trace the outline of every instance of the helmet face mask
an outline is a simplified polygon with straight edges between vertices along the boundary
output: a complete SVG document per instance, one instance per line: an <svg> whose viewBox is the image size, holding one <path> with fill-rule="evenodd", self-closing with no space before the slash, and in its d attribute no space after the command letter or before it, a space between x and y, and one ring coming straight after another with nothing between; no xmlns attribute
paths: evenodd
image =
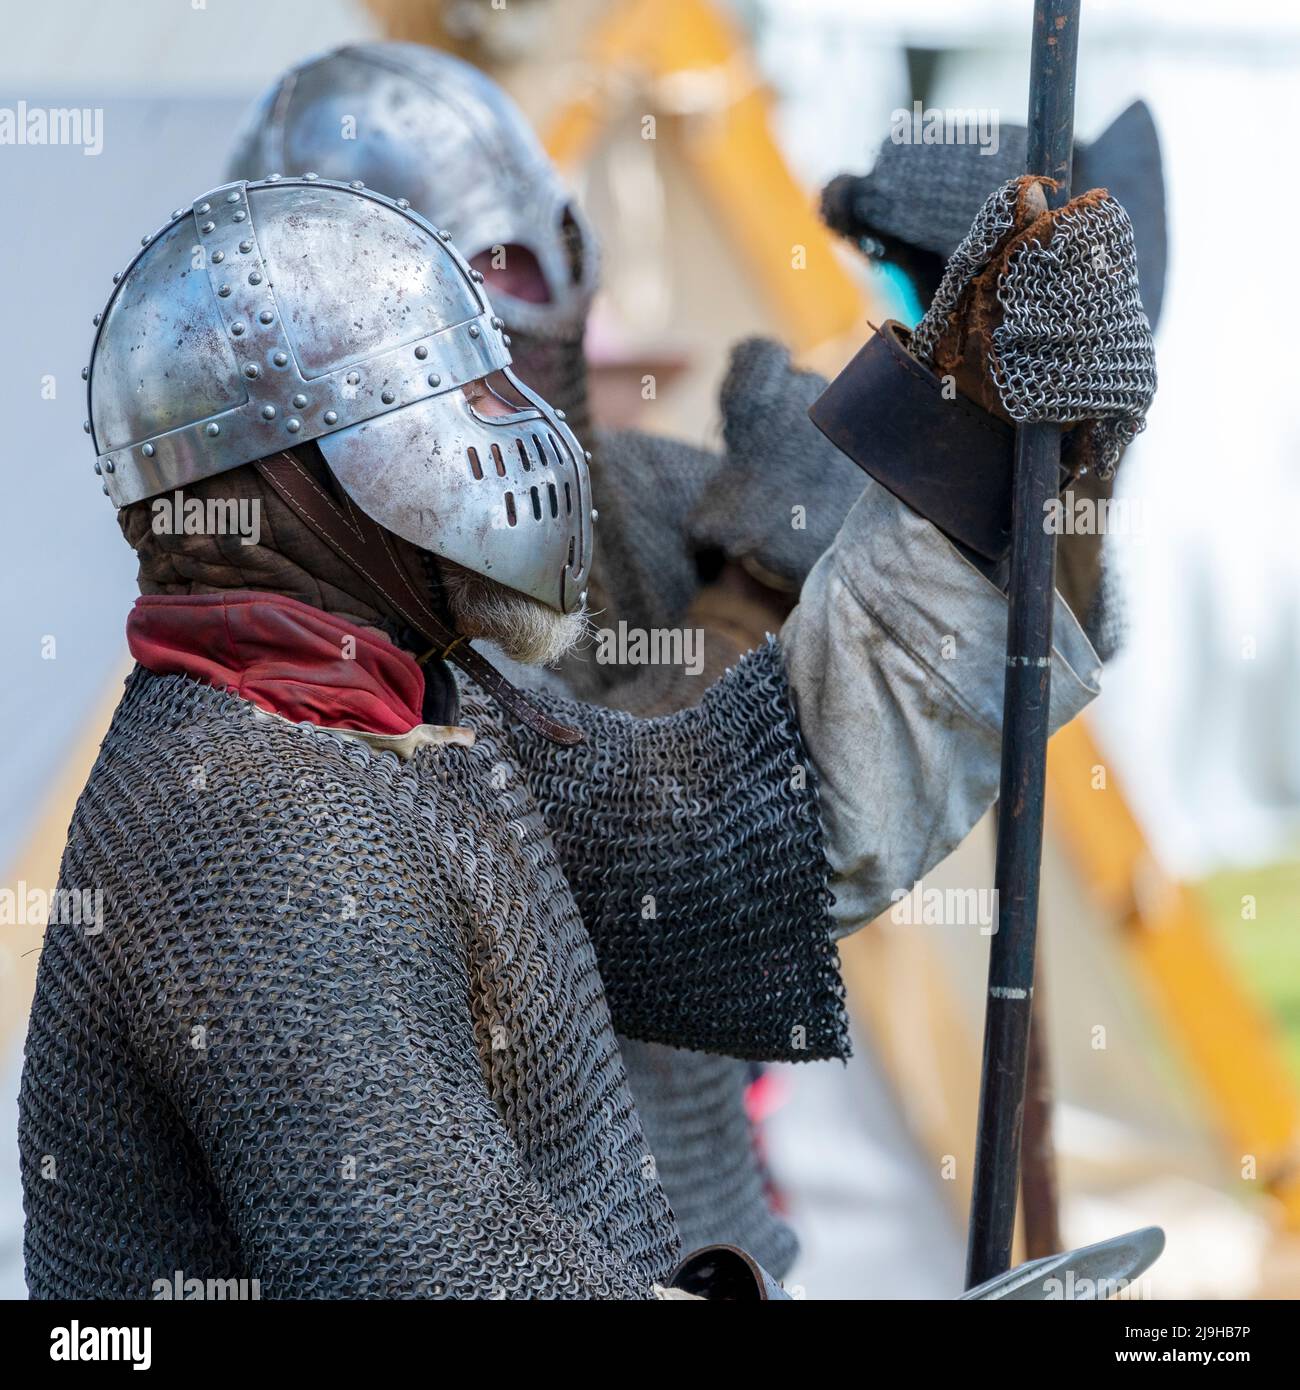
<svg viewBox="0 0 1300 1390"><path fill-rule="evenodd" d="M227 185L199 198L151 239L122 276L99 325L89 373L89 421L107 494L120 507L315 439L344 490L372 519L414 544L565 612L579 604L591 559L591 497L584 452L559 414L513 377L504 326L485 298L482 279L425 219L380 194L308 176ZM514 400L475 388L498 373Z"/></svg>
<svg viewBox="0 0 1300 1390"><path fill-rule="evenodd" d="M501 374L524 403L517 407L482 379L483 394L472 401L466 389L436 395L406 410L389 412L316 441L334 476L355 503L391 531L420 548L537 599L560 612L572 612L584 595L592 556L592 502L585 456L566 425L506 367Z"/></svg>

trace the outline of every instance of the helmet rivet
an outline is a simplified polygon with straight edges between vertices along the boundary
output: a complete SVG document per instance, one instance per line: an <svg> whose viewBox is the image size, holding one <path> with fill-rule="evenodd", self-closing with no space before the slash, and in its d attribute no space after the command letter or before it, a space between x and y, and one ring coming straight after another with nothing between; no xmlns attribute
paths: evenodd
<svg viewBox="0 0 1300 1390"><path fill-rule="evenodd" d="M100 325L102 318L102 314L95 314L92 319L92 325L96 327Z"/></svg>
<svg viewBox="0 0 1300 1390"><path fill-rule="evenodd" d="M295 417L286 421L286 429L292 433L298 433L301 427L301 421Z"/></svg>
<svg viewBox="0 0 1300 1390"><path fill-rule="evenodd" d="M299 393L292 398L292 403L294 407L300 409L306 407L308 403L308 399L305 394Z"/></svg>
<svg viewBox="0 0 1300 1390"><path fill-rule="evenodd" d="M142 447L142 454L146 457L152 458L156 454L155 446L151 443L145 443Z"/></svg>
<svg viewBox="0 0 1300 1390"><path fill-rule="evenodd" d="M231 286L227 283L223 283L218 289L218 293L219 297L229 297L231 293Z"/></svg>
<svg viewBox="0 0 1300 1390"><path fill-rule="evenodd" d="M503 320L498 317L494 317L492 320L492 327L500 331L504 326Z"/></svg>
<svg viewBox="0 0 1300 1390"><path fill-rule="evenodd" d="M240 240L239 247L239 252L246 254L251 251L253 247L253 243L251 239Z"/></svg>
<svg viewBox="0 0 1300 1390"><path fill-rule="evenodd" d="M247 213L242 209L233 212L232 221L235 223L240 223L246 220Z"/></svg>
<svg viewBox="0 0 1300 1390"><path fill-rule="evenodd" d="M119 271L114 273L112 277L112 283L115 284L119 283L121 279L122 272Z"/></svg>
<svg viewBox="0 0 1300 1390"><path fill-rule="evenodd" d="M267 404L261 410L262 417L268 421L274 419L277 413L275 406Z"/></svg>
<svg viewBox="0 0 1300 1390"><path fill-rule="evenodd" d="M443 229L438 232L439 238L445 242L450 241L451 237L451 233L448 229Z"/></svg>
<svg viewBox="0 0 1300 1390"><path fill-rule="evenodd" d="M212 258L212 264L221 264L225 258L225 253L219 250L214 252Z"/></svg>
<svg viewBox="0 0 1300 1390"><path fill-rule="evenodd" d="M471 279L477 283L481 283L485 280L482 272L476 269L470 271Z"/></svg>
<svg viewBox="0 0 1300 1390"><path fill-rule="evenodd" d="M208 202L204 202L196 208L196 212L201 215L206 214L210 211L210 205Z"/></svg>
<svg viewBox="0 0 1300 1390"><path fill-rule="evenodd" d="M90 435L91 429L90 420L83 421L83 432Z"/></svg>
<svg viewBox="0 0 1300 1390"><path fill-rule="evenodd" d="M511 346L512 342L510 335L506 334L502 334L502 343L507 347Z"/></svg>
<svg viewBox="0 0 1300 1390"><path fill-rule="evenodd" d="M590 462L592 458L592 455L590 451L584 450L584 457L585 461Z"/></svg>
<svg viewBox="0 0 1300 1390"><path fill-rule="evenodd" d="M206 435L210 437L217 437L220 433L220 428L218 424L214 422L208 424L205 428Z"/></svg>
<svg viewBox="0 0 1300 1390"><path fill-rule="evenodd" d="M81 370L81 380L88 380L89 372L89 368L84 366Z"/></svg>
<svg viewBox="0 0 1300 1390"><path fill-rule="evenodd" d="M325 412L323 417L324 423L331 426L337 423L338 417L337 412L333 410L329 410Z"/></svg>
<svg viewBox="0 0 1300 1390"><path fill-rule="evenodd" d="M392 390L386 389L381 394L381 401L385 404L392 404L395 400L395 394Z"/></svg>
<svg viewBox="0 0 1300 1390"><path fill-rule="evenodd" d="M238 337L243 335L246 330L245 324L241 321L236 321L231 327L232 336Z"/></svg>
<svg viewBox="0 0 1300 1390"><path fill-rule="evenodd" d="M421 345L415 348L414 353L415 357L419 360L423 360L427 358L428 354L427 346Z"/></svg>
<svg viewBox="0 0 1300 1390"><path fill-rule="evenodd" d="M556 418L562 421L566 419L566 415L563 410L558 408L554 411Z"/></svg>
<svg viewBox="0 0 1300 1390"><path fill-rule="evenodd" d="M469 336L472 338L478 338L480 335L480 331L477 325L471 325L469 329Z"/></svg>
<svg viewBox="0 0 1300 1390"><path fill-rule="evenodd" d="M357 385L360 380L360 374L355 371L351 371L347 374L346 381L348 385Z"/></svg>
<svg viewBox="0 0 1300 1390"><path fill-rule="evenodd" d="M262 281L262 274L258 271L255 270L248 275L248 282L253 285L259 285Z"/></svg>
<svg viewBox="0 0 1300 1390"><path fill-rule="evenodd" d="M593 523L599 520L599 513L597 509L593 508L591 511L590 516Z"/></svg>
<svg viewBox="0 0 1300 1390"><path fill-rule="evenodd" d="M102 468L100 462L96 461L94 465L94 472L97 476L102 474Z"/></svg>
<svg viewBox="0 0 1300 1390"><path fill-rule="evenodd" d="M151 239L151 234L146 234L141 237L140 243L142 247L148 245Z"/></svg>
<svg viewBox="0 0 1300 1390"><path fill-rule="evenodd" d="M314 181L318 179L318 174L313 171L307 171L302 177L308 181Z"/></svg>
<svg viewBox="0 0 1300 1390"><path fill-rule="evenodd" d="M399 198L396 202L396 207L402 210L407 210L410 206L409 200L405 198Z"/></svg>
<svg viewBox="0 0 1300 1390"><path fill-rule="evenodd" d="M237 204L240 200L240 196L237 191L233 191L227 195L226 202L229 204Z"/></svg>
<svg viewBox="0 0 1300 1390"><path fill-rule="evenodd" d="M111 458L104 461L103 469L105 473L111 474L115 472L115 463Z"/></svg>
<svg viewBox="0 0 1300 1390"><path fill-rule="evenodd" d="M270 324L274 318L274 312L269 309L265 309L259 312L259 321L264 324Z"/></svg>
<svg viewBox="0 0 1300 1390"><path fill-rule="evenodd" d="M255 363L248 363L244 368L244 373L247 378L252 379L257 379L260 375L260 367Z"/></svg>
<svg viewBox="0 0 1300 1390"><path fill-rule="evenodd" d="M279 172L267 174L265 181L268 182L276 182L281 180L282 176Z"/></svg>
<svg viewBox="0 0 1300 1390"><path fill-rule="evenodd" d="M427 379L428 385L435 388L441 384L441 378L439 374L435 373L430 373Z"/></svg>
<svg viewBox="0 0 1300 1390"><path fill-rule="evenodd" d="M282 350L275 352L272 359L275 365L282 367L286 365L288 361L287 353Z"/></svg>
<svg viewBox="0 0 1300 1390"><path fill-rule="evenodd" d="M173 210L171 216L173 220L180 218L184 214L184 210L180 208Z"/></svg>
<svg viewBox="0 0 1300 1390"><path fill-rule="evenodd" d="M107 496L109 492L108 486L106 482L102 487L103 494Z"/></svg>
<svg viewBox="0 0 1300 1390"><path fill-rule="evenodd" d="M354 180L350 182L349 187L355 190L362 190L365 186L362 180Z"/></svg>
<svg viewBox="0 0 1300 1390"><path fill-rule="evenodd" d="M209 220L201 225L201 232L205 234L211 233L215 228L215 223Z"/></svg>

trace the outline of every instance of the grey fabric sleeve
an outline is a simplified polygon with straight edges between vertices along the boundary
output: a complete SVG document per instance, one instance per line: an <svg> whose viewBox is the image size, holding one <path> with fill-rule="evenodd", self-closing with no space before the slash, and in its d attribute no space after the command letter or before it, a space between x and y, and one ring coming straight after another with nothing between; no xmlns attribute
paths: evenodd
<svg viewBox="0 0 1300 1390"><path fill-rule="evenodd" d="M805 742L818 773L839 936L876 917L958 844L992 803L998 788L1007 613L1006 597L962 557L942 534L878 483L870 480L832 545L811 573L780 636ZM1100 662L1067 605L1058 597L1054 626L1051 717L1053 730L1077 714L1099 690Z"/></svg>
<svg viewBox="0 0 1300 1390"><path fill-rule="evenodd" d="M542 810L597 954L613 1021L620 1032L639 1039L751 1059L809 1060L848 1055L847 1025L829 914L830 894L815 779L793 710L780 647L771 639L718 681L696 707L662 718L643 719L550 696L542 700L556 716L585 730L585 743L563 749L520 727L513 732L520 763Z"/></svg>

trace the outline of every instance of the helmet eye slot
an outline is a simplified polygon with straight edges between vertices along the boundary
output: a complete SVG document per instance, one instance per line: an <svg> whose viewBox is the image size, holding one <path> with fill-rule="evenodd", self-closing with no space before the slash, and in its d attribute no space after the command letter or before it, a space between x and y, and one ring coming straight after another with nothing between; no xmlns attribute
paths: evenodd
<svg viewBox="0 0 1300 1390"><path fill-rule="evenodd" d="M477 449L471 446L467 451L468 459L472 475L476 480L482 480L484 475Z"/></svg>

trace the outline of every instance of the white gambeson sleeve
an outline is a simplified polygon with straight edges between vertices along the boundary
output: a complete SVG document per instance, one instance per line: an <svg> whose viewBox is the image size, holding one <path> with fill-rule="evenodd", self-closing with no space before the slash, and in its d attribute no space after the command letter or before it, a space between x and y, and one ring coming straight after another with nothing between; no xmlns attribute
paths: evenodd
<svg viewBox="0 0 1300 1390"><path fill-rule="evenodd" d="M907 890L961 841L995 799L998 785L1007 616L1007 597L964 559L939 530L871 480L807 580L780 637L802 733L819 779L837 935L856 930L889 906L894 890ZM1050 712L1053 731L1067 722L1098 693L1100 661L1068 607L1057 595Z"/></svg>

